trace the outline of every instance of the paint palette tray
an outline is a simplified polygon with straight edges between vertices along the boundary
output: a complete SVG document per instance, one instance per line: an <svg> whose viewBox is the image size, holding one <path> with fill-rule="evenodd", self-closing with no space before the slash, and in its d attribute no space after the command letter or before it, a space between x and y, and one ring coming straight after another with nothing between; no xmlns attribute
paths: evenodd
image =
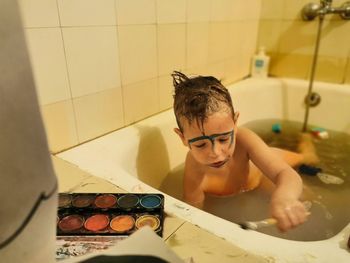
<svg viewBox="0 0 350 263"><path fill-rule="evenodd" d="M152 194L130 193L121 194L111 193L75 193L73 194L59 193L59 200L57 222L57 236L115 236L130 235L138 229L146 225L150 226L159 236L162 236L164 216L164 196L161 194Z"/></svg>

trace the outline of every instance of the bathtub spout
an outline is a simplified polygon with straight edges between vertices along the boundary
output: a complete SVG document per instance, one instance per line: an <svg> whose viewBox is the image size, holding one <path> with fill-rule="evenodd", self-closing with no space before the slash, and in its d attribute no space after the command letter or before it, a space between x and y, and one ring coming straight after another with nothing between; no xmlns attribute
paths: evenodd
<svg viewBox="0 0 350 263"><path fill-rule="evenodd" d="M338 7L332 7L332 0L320 0L320 4L316 3L309 3L304 6L302 10L302 16L303 20L308 21L314 20L317 16L324 16L328 14L339 14L342 19L346 20L350 20L350 1L345 2L342 6Z"/></svg>

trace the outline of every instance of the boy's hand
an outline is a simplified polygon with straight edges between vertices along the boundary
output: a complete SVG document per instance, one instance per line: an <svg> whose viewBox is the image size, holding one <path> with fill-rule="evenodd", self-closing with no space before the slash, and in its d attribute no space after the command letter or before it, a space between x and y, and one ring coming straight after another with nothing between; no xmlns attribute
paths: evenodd
<svg viewBox="0 0 350 263"><path fill-rule="evenodd" d="M271 202L271 213L273 218L277 219L278 223L277 225L280 230L284 232L299 225L303 223L307 220L307 217L310 213L306 209L304 204L298 200L292 199L280 199Z"/></svg>

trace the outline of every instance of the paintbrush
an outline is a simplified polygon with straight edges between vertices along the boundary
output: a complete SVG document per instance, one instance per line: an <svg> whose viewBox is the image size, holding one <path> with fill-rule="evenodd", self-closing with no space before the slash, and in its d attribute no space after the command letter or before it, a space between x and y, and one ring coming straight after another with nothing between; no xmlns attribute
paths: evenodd
<svg viewBox="0 0 350 263"><path fill-rule="evenodd" d="M273 218L269 218L259 221L249 221L241 223L239 223L240 227L243 229L248 230L246 229L252 230L256 230L260 228L275 225L277 222L277 220Z"/></svg>
<svg viewBox="0 0 350 263"><path fill-rule="evenodd" d="M277 220L274 218L269 218L259 221L249 221L241 223L238 223L242 229L249 230L256 230L260 228L271 226L277 224ZM309 211L307 214L307 216L311 214Z"/></svg>
<svg viewBox="0 0 350 263"><path fill-rule="evenodd" d="M242 229L248 230L256 230L260 228L276 225L277 224L277 220L274 218L269 218L259 221L249 221L241 223L238 223ZM304 201L303 204L305 207L307 211L309 211L312 205L313 204L309 201ZM308 216L312 213L308 212L306 212L307 216Z"/></svg>

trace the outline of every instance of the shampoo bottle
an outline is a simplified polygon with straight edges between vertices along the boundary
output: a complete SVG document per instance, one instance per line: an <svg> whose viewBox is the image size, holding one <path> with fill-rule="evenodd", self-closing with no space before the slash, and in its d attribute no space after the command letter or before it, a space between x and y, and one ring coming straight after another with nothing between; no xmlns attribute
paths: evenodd
<svg viewBox="0 0 350 263"><path fill-rule="evenodd" d="M258 54L253 57L252 64L251 73L252 77L267 77L268 73L268 72L270 57L265 54L265 48L260 46Z"/></svg>

